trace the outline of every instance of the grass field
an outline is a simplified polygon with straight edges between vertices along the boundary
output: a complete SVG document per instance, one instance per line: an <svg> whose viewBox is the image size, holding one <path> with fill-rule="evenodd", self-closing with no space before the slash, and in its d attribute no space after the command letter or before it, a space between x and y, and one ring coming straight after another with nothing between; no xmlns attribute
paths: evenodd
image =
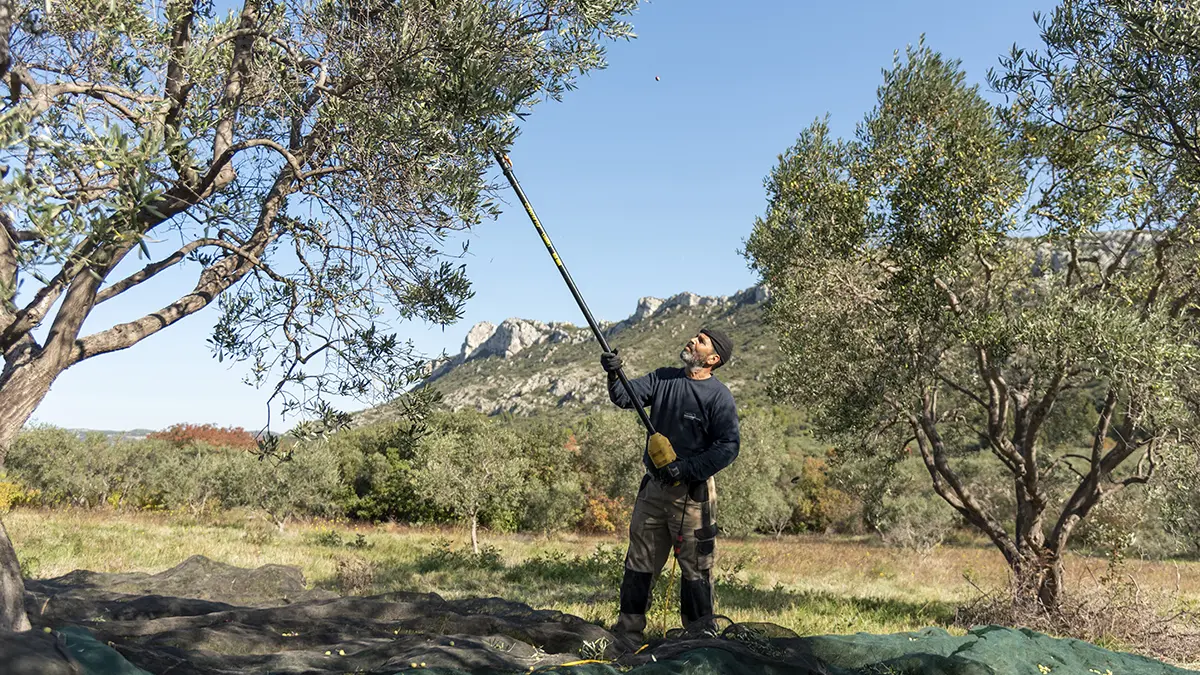
<svg viewBox="0 0 1200 675"><path fill-rule="evenodd" d="M79 568L97 571L162 571L197 553L235 566L252 567L273 563L299 566L312 586L358 595L400 590L436 592L445 597L499 596L541 608L556 609L607 625L615 619L624 543L619 537L484 535L489 553L472 557L465 531L318 523L293 524L282 533L235 513L204 521L169 515L67 510L17 510L3 517L28 577L48 578ZM951 628L955 606L979 594L969 580L983 589L1003 586L1007 573L999 554L987 547L945 547L923 554L882 547L871 542L817 537L720 539L716 572L716 611L736 621L770 621L804 634L869 632L887 633L935 625ZM1192 605L1200 605L1200 562L1129 562L1125 570L1143 589ZM1072 556L1067 563L1072 585L1095 585L1108 564L1104 559ZM667 581L664 574L651 616L651 633L677 625L677 598L672 597L669 617L661 614Z"/></svg>

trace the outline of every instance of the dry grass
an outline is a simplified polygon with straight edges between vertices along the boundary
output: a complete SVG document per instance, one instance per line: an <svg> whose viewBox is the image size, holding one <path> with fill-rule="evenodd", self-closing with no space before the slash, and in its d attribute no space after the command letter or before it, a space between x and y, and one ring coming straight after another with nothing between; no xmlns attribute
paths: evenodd
<svg viewBox="0 0 1200 675"><path fill-rule="evenodd" d="M484 537L498 556L487 564L470 563L468 536L462 531L319 523L294 524L281 534L254 523L253 516L233 513L206 522L171 515L62 510L16 510L3 518L28 574L45 579L79 568L101 571L162 571L195 554L246 568L271 563L299 566L311 585L366 594L396 590L431 591L450 597L497 595L541 607L558 609L604 624L614 621L623 542L619 537L509 535ZM737 621L772 621L803 634L866 632L885 633L938 625L953 629L955 607L978 594L964 576L983 589L1005 587L1008 573L998 553L988 547L943 547L921 554L883 547L869 541L810 537L722 540L718 545L717 610ZM1200 563L1129 561L1127 570L1142 587L1189 605L1200 605ZM1107 565L1103 559L1070 556L1067 563L1071 587L1082 589L1097 584ZM658 612L660 601L652 612L652 629L660 633L678 620Z"/></svg>
<svg viewBox="0 0 1200 675"><path fill-rule="evenodd" d="M1120 565L1114 565L1095 583L1085 583L1068 586L1057 607L1049 608L1029 599L1028 594L1017 594L1015 586L996 590L960 607L955 621L967 625L993 624L1000 625L1017 625L1048 634L1073 637L1111 649L1138 653L1180 665L1200 663L1200 628L1195 611L1171 592L1156 588L1146 589Z"/></svg>

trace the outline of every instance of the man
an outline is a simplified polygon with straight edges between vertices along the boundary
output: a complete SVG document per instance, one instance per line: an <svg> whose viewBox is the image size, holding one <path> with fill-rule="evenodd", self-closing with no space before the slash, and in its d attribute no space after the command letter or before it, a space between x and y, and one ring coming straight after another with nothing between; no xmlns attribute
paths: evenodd
<svg viewBox="0 0 1200 675"><path fill-rule="evenodd" d="M706 328L690 339L679 355L684 368L662 368L632 381L633 400L617 377L622 361L615 351L602 353L601 365L607 373L610 398L618 407L651 406L650 418L655 429L669 444L657 437L649 439L642 459L648 470L642 480L630 523L630 540L620 594L620 614L613 633L632 646L642 644L653 584L673 548L681 571L680 612L685 627L713 614L711 573L716 533L714 476L738 456L740 442L737 411L730 390L712 375L714 370L730 361L734 345L723 331Z"/></svg>

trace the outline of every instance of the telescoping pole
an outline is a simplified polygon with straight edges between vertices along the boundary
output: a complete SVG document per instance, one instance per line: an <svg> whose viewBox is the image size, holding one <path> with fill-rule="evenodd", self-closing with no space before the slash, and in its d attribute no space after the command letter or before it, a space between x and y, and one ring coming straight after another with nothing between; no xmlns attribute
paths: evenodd
<svg viewBox="0 0 1200 675"><path fill-rule="evenodd" d="M559 256L552 242L541 223L512 170L512 164L508 157L497 151L494 155L504 174L511 185L551 256L567 286L585 317L598 342L605 352L611 351L606 339L595 320L566 267ZM618 377L631 399L635 403L634 407L647 431L653 436L656 432L644 408L636 403L637 397L623 369L619 369L617 373Z"/></svg>

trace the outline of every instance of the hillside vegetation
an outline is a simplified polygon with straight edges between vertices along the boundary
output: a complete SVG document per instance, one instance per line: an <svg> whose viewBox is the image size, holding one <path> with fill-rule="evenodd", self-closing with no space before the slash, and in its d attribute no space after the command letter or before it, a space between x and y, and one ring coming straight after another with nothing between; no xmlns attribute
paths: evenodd
<svg viewBox="0 0 1200 675"><path fill-rule="evenodd" d="M451 410L472 409L489 414L509 413L522 416L554 415L560 419L610 406L598 362L599 348L589 328L565 323L548 324L514 317L497 325L479 323L468 332L459 354L436 365L421 386L440 392L445 406ZM744 407L766 403L766 378L780 361L777 341L765 327L763 307L769 294L764 287L754 287L727 297L699 296L686 291L666 300L642 297L634 313L624 321L602 325L612 346L620 350L631 378L661 366L678 364L679 349L703 326L714 326L725 330L735 342L735 355L731 363L717 372ZM358 414L358 424L369 424L398 418L398 409L385 405Z"/></svg>

